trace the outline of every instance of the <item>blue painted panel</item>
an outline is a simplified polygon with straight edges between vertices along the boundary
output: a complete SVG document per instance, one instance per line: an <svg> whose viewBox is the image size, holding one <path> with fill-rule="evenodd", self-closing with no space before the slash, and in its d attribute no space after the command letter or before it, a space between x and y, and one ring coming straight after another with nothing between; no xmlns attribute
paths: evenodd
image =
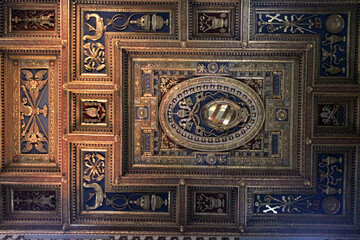
<svg viewBox="0 0 360 240"><path fill-rule="evenodd" d="M318 190L316 194L291 194L287 193L281 194L254 194L254 200L253 213L258 214L314 214L337 215L341 215L343 211L344 175L344 166L345 154L317 154L317 182L316 186Z"/></svg>
<svg viewBox="0 0 360 240"><path fill-rule="evenodd" d="M169 212L169 192L105 192L105 152L97 152L83 151L83 158L84 159L83 166L84 170L83 173L84 184L83 189L83 211L94 211L98 212L105 211L139 211L162 212Z"/></svg>
<svg viewBox="0 0 360 240"><path fill-rule="evenodd" d="M84 19L83 32L83 36L89 35L93 36L97 27L97 21L99 21L104 28L104 33L99 39L95 40L86 39L82 42L84 47L87 43L94 44L87 57L85 54L83 48L82 51L84 60L90 56L95 56L102 51L102 50L98 51L100 45L105 46L105 32L138 32L155 34L158 33L170 33L170 12L143 13L129 12L100 12L84 11L82 18ZM94 68L92 70L86 69L84 64L83 71L87 73L105 73L105 66L96 70L95 70L99 65L104 64L105 60L104 58L106 49L102 55L101 59L102 63L99 63L99 59L91 63ZM142 17L147 16L150 24L150 30L144 29L140 26L138 26L137 22L141 23L141 18ZM161 17L164 21L162 26L159 25L158 28L154 31L151 29L158 27L155 25L153 26L155 15L159 18ZM97 14L99 17L90 17L88 21L85 16L88 14ZM157 20L157 24L161 21ZM89 62L90 60L86 60ZM140 19L139 21L136 20Z"/></svg>
<svg viewBox="0 0 360 240"><path fill-rule="evenodd" d="M21 133L27 134L25 138L22 134L21 149L21 154L48 154L48 130L49 106L48 73L48 69L22 69L20 78L22 87L20 88L21 110L24 113L22 122L20 128ZM25 150L27 145L31 146L33 147L28 147L29 151ZM40 141L36 142L38 140L43 137L45 138ZM40 112L38 115L37 110L38 108ZM35 133L39 131L41 135Z"/></svg>
<svg viewBox="0 0 360 240"><path fill-rule="evenodd" d="M280 94L281 83L281 79L279 74L274 74L273 77L273 94L277 96L281 95Z"/></svg>
<svg viewBox="0 0 360 240"><path fill-rule="evenodd" d="M278 151L278 145L279 135L277 134L273 134L272 137L272 154L276 154L280 153Z"/></svg>
<svg viewBox="0 0 360 240"><path fill-rule="evenodd" d="M347 63L347 54L348 43L347 35L348 23L348 14L338 14L343 20L343 28L335 34L328 31L325 25L327 18L334 14L294 14L290 13L284 14L279 14L275 13L269 14L258 13L256 16L257 27L255 32L263 34L320 34L321 38L321 46L319 49L321 58L319 68L320 76L346 76L348 69L346 69Z"/></svg>

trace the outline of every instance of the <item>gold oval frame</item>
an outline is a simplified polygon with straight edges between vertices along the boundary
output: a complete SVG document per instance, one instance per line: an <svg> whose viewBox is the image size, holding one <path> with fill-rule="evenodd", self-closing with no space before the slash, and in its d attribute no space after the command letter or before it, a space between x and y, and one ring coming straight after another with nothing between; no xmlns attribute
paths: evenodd
<svg viewBox="0 0 360 240"><path fill-rule="evenodd" d="M265 112L262 100L258 94L250 87L238 80L226 77L216 76L203 76L190 79L180 83L170 89L168 93L164 97L161 102L159 108L159 119L161 126L164 131L170 138L172 140L180 145L190 149L201 151L227 151L238 147L246 143L256 136L261 129L263 125L265 117L264 112ZM253 125L248 132L225 143L214 138L209 138L205 144L200 141L196 142L192 139L183 136L171 128L167 120L168 105L174 102L175 98L184 95L188 95L203 91L197 90L189 90L190 88L195 89L200 85L215 85L225 87L230 90L239 92L246 96L245 99L249 98L252 105L250 106L256 106L251 110L257 111L256 118L251 117L253 121ZM221 91L238 97L240 97L232 92L223 90ZM228 135L227 136L239 134L242 129ZM194 136L199 139L206 140L206 137L202 137ZM214 90L218 89L216 86Z"/></svg>

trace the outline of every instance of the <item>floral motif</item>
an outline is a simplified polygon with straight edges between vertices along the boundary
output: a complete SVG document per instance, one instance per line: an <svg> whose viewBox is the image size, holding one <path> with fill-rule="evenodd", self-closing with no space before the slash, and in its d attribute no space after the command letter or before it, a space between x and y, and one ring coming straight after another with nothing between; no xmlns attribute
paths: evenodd
<svg viewBox="0 0 360 240"><path fill-rule="evenodd" d="M178 82L179 81L174 78L164 77L162 78L161 79L160 86L161 92L162 94L166 94L171 87L178 83Z"/></svg>
<svg viewBox="0 0 360 240"><path fill-rule="evenodd" d="M86 50L84 50L84 54L87 56L84 60L84 68L88 71L98 71L96 72L103 70L105 67L105 48L101 43L97 42L98 43L88 42L82 47Z"/></svg>
<svg viewBox="0 0 360 240"><path fill-rule="evenodd" d="M87 153L84 158L84 163L87 168L84 170L84 174L83 178L87 181L89 182L94 180L97 181L101 181L105 176L105 157L98 153Z"/></svg>
<svg viewBox="0 0 360 240"><path fill-rule="evenodd" d="M198 63L198 65L197 69L199 73L207 73L207 68L204 64L200 63Z"/></svg>
<svg viewBox="0 0 360 240"><path fill-rule="evenodd" d="M21 116L21 133L22 153L28 153L33 150L34 147L37 151L41 153L46 153L47 151L45 143L48 143L48 139L46 127L46 124L41 121L40 115L42 114L45 119L48 113L48 108L46 104L42 106L41 110L40 104L41 100L45 99L44 95L47 88L48 81L47 76L48 70L41 70L34 72L25 69L21 71L26 80L22 80L21 88L21 92L26 96L22 98L22 102L20 106Z"/></svg>

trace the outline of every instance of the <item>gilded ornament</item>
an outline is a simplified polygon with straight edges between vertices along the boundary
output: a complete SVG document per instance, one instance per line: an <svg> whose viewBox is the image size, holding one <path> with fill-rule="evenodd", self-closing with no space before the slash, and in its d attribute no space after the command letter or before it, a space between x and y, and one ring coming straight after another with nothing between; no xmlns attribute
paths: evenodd
<svg viewBox="0 0 360 240"><path fill-rule="evenodd" d="M346 70L343 66L343 68L334 66L335 65L330 65L326 63L323 63L321 67L325 69L325 74L328 75L335 75L341 73L345 73Z"/></svg>
<svg viewBox="0 0 360 240"><path fill-rule="evenodd" d="M68 179L64 173L63 176L61 178L61 182L63 183L67 183Z"/></svg>
<svg viewBox="0 0 360 240"><path fill-rule="evenodd" d="M219 67L217 63L213 62L212 62L208 64L208 71L211 73L216 73L218 71Z"/></svg>
<svg viewBox="0 0 360 240"><path fill-rule="evenodd" d="M326 125L330 125L337 126L341 125L338 120L337 115L338 110L340 106L338 105L334 105L332 106L325 106L322 108L322 112L320 114L321 119L322 117L322 122Z"/></svg>
<svg viewBox="0 0 360 240"><path fill-rule="evenodd" d="M345 25L345 22L342 16L338 14L331 14L330 17L329 15L325 21L325 26L326 30L330 32L335 34L340 33L343 29Z"/></svg>
<svg viewBox="0 0 360 240"><path fill-rule="evenodd" d="M206 159L206 163L210 164L208 165L212 165L216 164L217 160L217 158L215 154L209 154L204 158Z"/></svg>
<svg viewBox="0 0 360 240"><path fill-rule="evenodd" d="M343 159L341 157L337 157L329 155L330 156L324 157L323 155L322 160L319 164L319 179L320 184L318 184L318 188L321 192L322 195L329 195L340 194L341 192L341 188L337 187L342 183L343 178L339 176L339 173L342 173L343 171L337 164L342 162Z"/></svg>
<svg viewBox="0 0 360 240"><path fill-rule="evenodd" d="M19 30L53 30L55 26L54 18L55 14L55 12L54 11L32 10L13 10L12 13L13 16L11 20L14 29Z"/></svg>
<svg viewBox="0 0 360 240"><path fill-rule="evenodd" d="M325 39L326 40L322 41L322 45L324 46L329 44L333 44L342 42L346 42L346 36L340 36L332 34L326 33L325 35Z"/></svg>
<svg viewBox="0 0 360 240"><path fill-rule="evenodd" d="M281 32L288 33L286 32L292 33L296 33L298 32L303 34L310 33L315 34L316 32L312 30L313 26L319 27L318 26L317 22L322 21L318 18L315 18L317 14L315 14L308 16L297 14L286 15L278 14L259 14L259 18L258 25L259 26L258 30L260 33L264 31L264 27L270 33L276 33ZM268 18L265 20L263 19Z"/></svg>
<svg viewBox="0 0 360 240"><path fill-rule="evenodd" d="M61 40L62 47L65 48L68 42L67 40Z"/></svg>
<svg viewBox="0 0 360 240"><path fill-rule="evenodd" d="M184 179L180 179L179 182L180 185L182 186L186 185L186 183Z"/></svg>
<svg viewBox="0 0 360 240"><path fill-rule="evenodd" d="M338 213L339 209L340 211L341 204L338 198L337 198L333 196L326 196L321 202L321 207L324 213L329 215L333 215L337 213Z"/></svg>
<svg viewBox="0 0 360 240"><path fill-rule="evenodd" d="M83 47L84 49L84 53L87 57L84 60L84 66L87 71L98 71L96 72L103 70L105 67L105 48L101 43L97 42L98 43L88 42L90 43L86 43Z"/></svg>
<svg viewBox="0 0 360 240"><path fill-rule="evenodd" d="M84 187L89 188L93 188L94 192L91 194L90 195L90 199L89 197L88 201L91 200L95 195L95 201L93 206L85 205L86 211L93 210L94 210L102 206L104 198L106 198L106 193L104 193L103 188L97 183L88 183L84 182L83 185Z"/></svg>
<svg viewBox="0 0 360 240"><path fill-rule="evenodd" d="M224 213L226 210L226 202L225 195L221 193L216 194L216 197L212 194L201 193L197 195L196 196L196 212L208 212L214 210L218 213Z"/></svg>
<svg viewBox="0 0 360 240"><path fill-rule="evenodd" d="M178 80L176 78L166 77L162 77L160 81L160 89L162 94L166 94L170 88L178 83Z"/></svg>
<svg viewBox="0 0 360 240"><path fill-rule="evenodd" d="M90 19L91 18L95 18L96 26L95 28L88 23L85 24L88 26L90 32L95 32L95 34L93 35L85 35L83 38L83 40L87 40L87 39L95 41L100 39L103 35L106 30L107 26L105 24L104 26L103 18L101 18L98 14L94 13L89 14L88 12L85 17L88 22Z"/></svg>
<svg viewBox="0 0 360 240"><path fill-rule="evenodd" d="M219 17L211 16L208 15L204 13L199 17L199 30L204 33L209 31L210 30L219 29L220 33L224 33L226 32L229 25L226 13L221 13Z"/></svg>
<svg viewBox="0 0 360 240"><path fill-rule="evenodd" d="M180 145L196 150L219 151L223 151L238 147L250 140L259 132L262 127L264 120L264 109L261 98L255 91L244 83L233 79L222 77L209 76L196 78L181 82L172 88L164 97L160 105L160 122L165 133L174 141Z"/></svg>
<svg viewBox="0 0 360 240"><path fill-rule="evenodd" d="M206 124L216 129L229 129L243 122L246 122L250 116L250 114L247 108L239 106L238 104L230 100L226 99L222 99L220 100L215 100L208 103L202 108L201 116Z"/></svg>
<svg viewBox="0 0 360 240"><path fill-rule="evenodd" d="M109 26L111 25L115 30L122 31L129 27L132 31L136 32L137 31L141 31L133 27L132 25L135 25L140 28L144 31L152 31L156 32L156 31L161 29L165 26L169 26L169 19L164 20L162 17L156 14L146 14L135 20L131 19L136 15L138 15L138 13L133 13L135 14L132 14L128 17L122 14L115 14L111 19L107 19L107 21L106 25Z"/></svg>
<svg viewBox="0 0 360 240"><path fill-rule="evenodd" d="M62 226L62 230L65 231L69 230L69 224L68 223L64 223Z"/></svg>
<svg viewBox="0 0 360 240"><path fill-rule="evenodd" d="M116 210L123 210L127 208L130 210L135 211L141 210L148 211L156 211L164 206L168 206L168 199L163 200L160 195L152 194L153 195L148 194L134 193L127 196L125 194L119 193L108 197L104 191L102 186L97 183L93 183L89 184L84 181L83 186L87 188L91 188L95 191L89 194L89 198L86 202L90 201L95 195L94 205L91 206L87 204L85 206L86 211L95 210L103 206L105 200L106 206L110 206Z"/></svg>
<svg viewBox="0 0 360 240"><path fill-rule="evenodd" d="M243 187L245 186L245 181L244 180L240 180L239 183L240 186Z"/></svg>
<svg viewBox="0 0 360 240"><path fill-rule="evenodd" d="M283 121L286 119L287 119L288 115L286 110L282 109L280 109L276 112L276 116L278 120Z"/></svg>
<svg viewBox="0 0 360 240"><path fill-rule="evenodd" d="M310 186L311 185L311 181L307 179L305 179L304 182L304 186Z"/></svg>
<svg viewBox="0 0 360 240"><path fill-rule="evenodd" d="M48 191L36 190L32 191L26 190L14 190L13 192L13 196L12 200L13 208L14 211L54 211L56 208L56 192L54 191Z"/></svg>
<svg viewBox="0 0 360 240"><path fill-rule="evenodd" d="M83 103L86 108L83 111L83 113L87 115L90 118L83 121L87 122L100 122L105 118L106 114L106 110L104 106L103 106L101 102L95 102L87 101Z"/></svg>
<svg viewBox="0 0 360 240"><path fill-rule="evenodd" d="M139 119L143 119L148 117L148 112L147 108L143 107L139 107L137 110L137 116Z"/></svg>
<svg viewBox="0 0 360 240"><path fill-rule="evenodd" d="M21 88L25 96L21 99L22 103L20 104L21 120L21 143L24 144L21 150L24 153L28 153L34 148L41 153L47 153L44 143L48 143L47 131L38 115L42 114L45 119L48 113L47 105L43 105L43 109L39 108L39 104L43 98L45 91L44 87L47 85L48 80L44 78L48 71L46 70L40 70L35 73L35 76L30 70L22 70L22 75L24 73L26 81L22 80ZM42 91L40 97L39 96L41 89ZM30 118L27 121L26 118Z"/></svg>
<svg viewBox="0 0 360 240"><path fill-rule="evenodd" d="M149 194L146 194L134 200L128 200L129 204L134 204L141 207L144 210L150 210L155 211L160 208L164 205L167 206L168 204L167 199L163 200L161 197L154 194L150 196ZM130 196L129 199L131 198Z"/></svg>
<svg viewBox="0 0 360 240"><path fill-rule="evenodd" d="M84 165L86 166L83 177L86 181L90 182L91 181L101 181L105 176L105 157L98 153L87 153L84 157Z"/></svg>
<svg viewBox="0 0 360 240"><path fill-rule="evenodd" d="M256 214L261 212L267 214L278 214L279 212L284 213L313 213L312 206L312 201L309 201L315 197L311 196L304 197L300 195L296 196L292 195L282 195L281 197L277 197L268 194L263 197L260 195L256 195L256 200L254 204L256 208Z"/></svg>
<svg viewBox="0 0 360 240"><path fill-rule="evenodd" d="M346 50L342 47L340 45L336 44L337 45L330 45L330 51L329 51L324 48L322 48L322 60L323 62L329 58L330 58L329 64L326 63L326 67L328 65L336 64L334 65L340 65L344 60L344 58L340 58L338 59L337 53L338 51L343 52ZM323 65L325 65L324 62ZM323 68L325 68L324 66Z"/></svg>

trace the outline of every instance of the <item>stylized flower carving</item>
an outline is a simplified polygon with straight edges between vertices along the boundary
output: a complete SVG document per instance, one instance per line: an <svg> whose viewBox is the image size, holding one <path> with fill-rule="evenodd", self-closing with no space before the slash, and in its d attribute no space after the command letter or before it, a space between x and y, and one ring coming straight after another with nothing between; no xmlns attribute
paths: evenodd
<svg viewBox="0 0 360 240"><path fill-rule="evenodd" d="M104 174L105 170L105 159L101 154L97 153L87 153L84 158L84 163L87 168L84 170L84 174L83 178L87 181L89 182L94 180L97 181L101 181L105 176Z"/></svg>

